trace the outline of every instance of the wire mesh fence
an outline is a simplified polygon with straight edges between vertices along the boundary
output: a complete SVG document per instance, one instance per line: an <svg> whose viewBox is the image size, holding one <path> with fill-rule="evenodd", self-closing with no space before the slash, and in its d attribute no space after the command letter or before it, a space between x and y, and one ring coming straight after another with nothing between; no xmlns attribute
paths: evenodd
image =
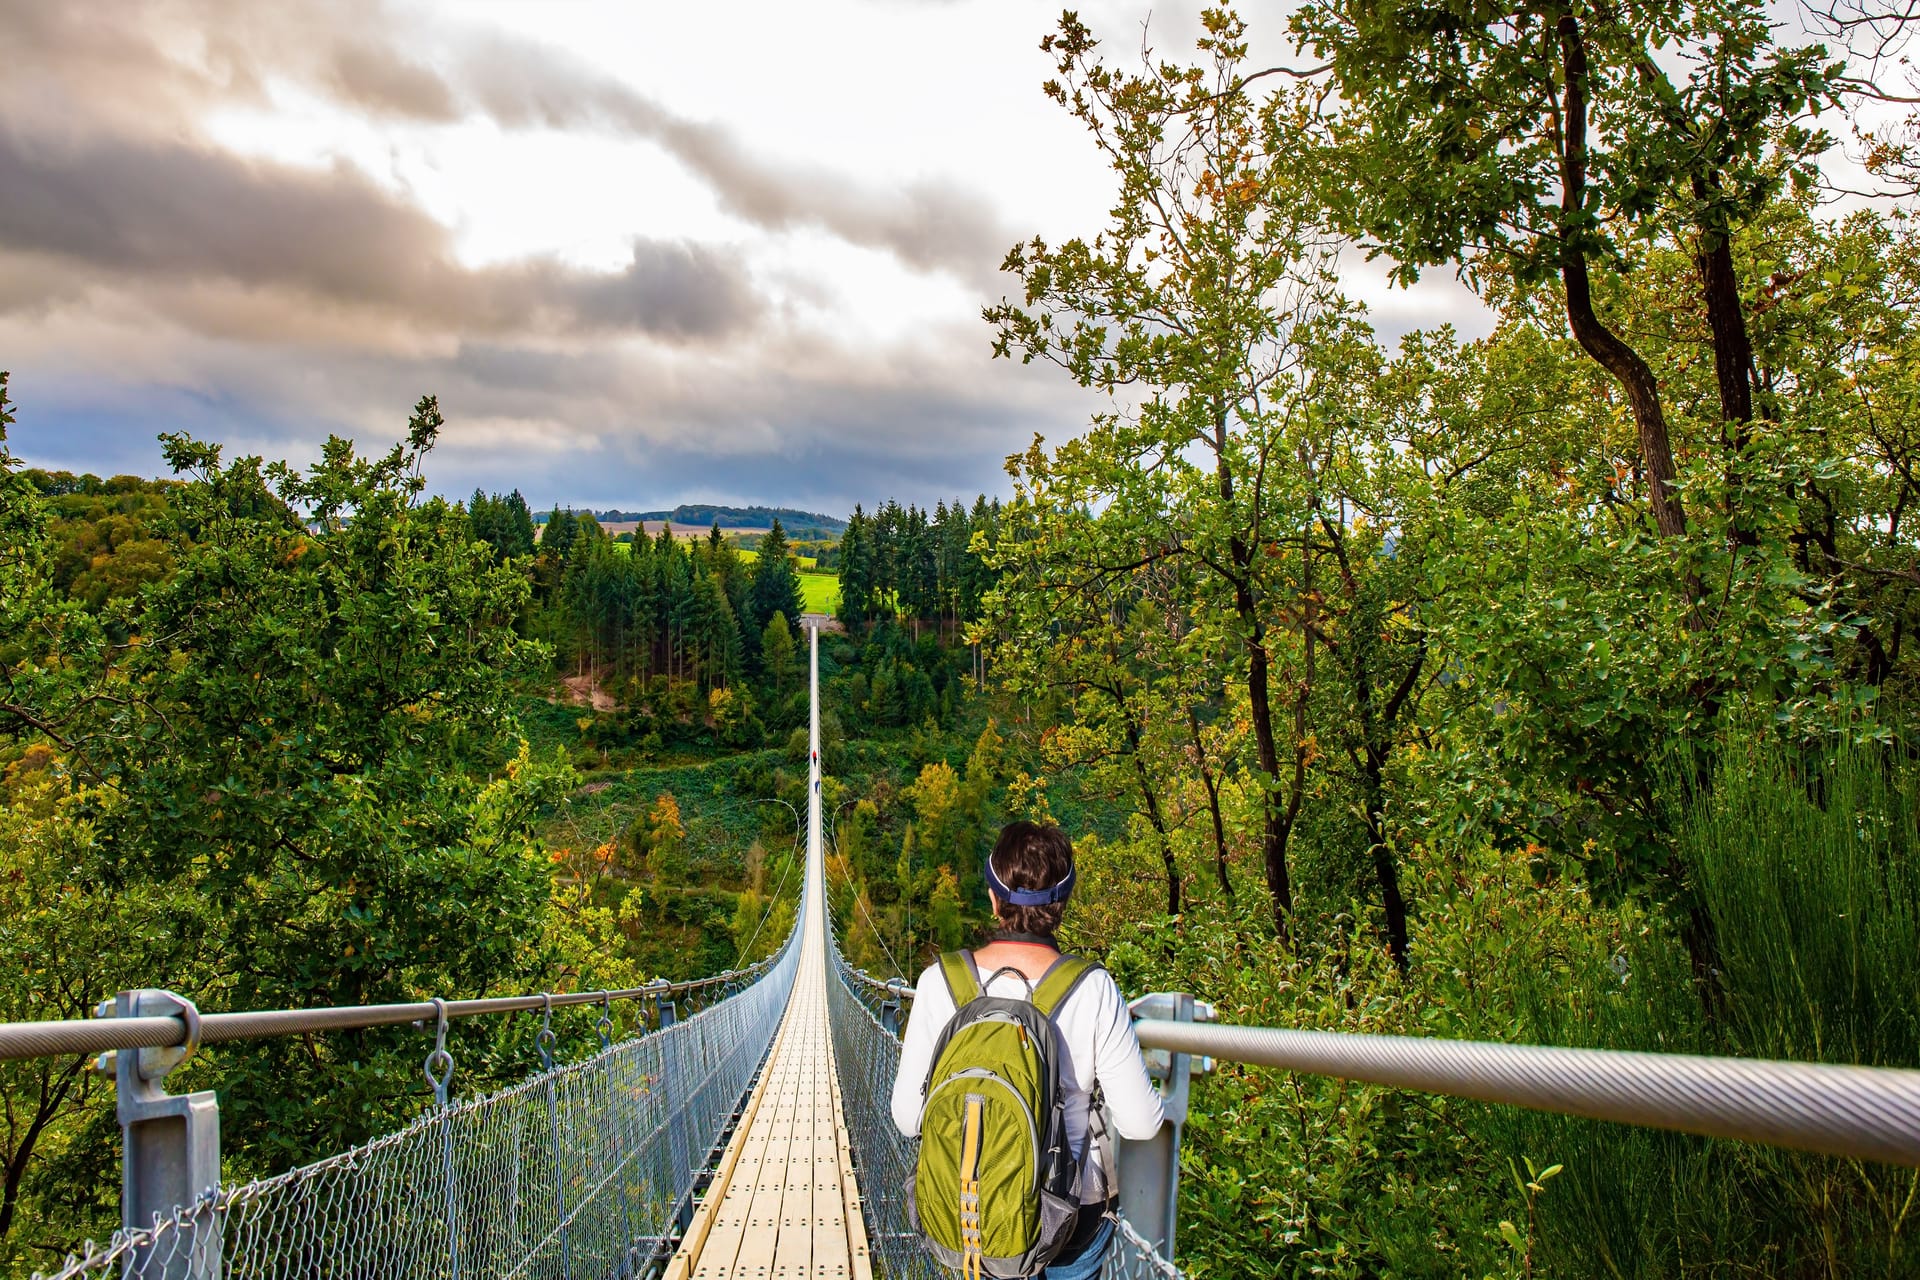
<svg viewBox="0 0 1920 1280"><path fill-rule="evenodd" d="M932 1280L945 1274L925 1249L922 1239L907 1218L904 1190L915 1165L915 1144L900 1134L891 1116L890 1099L900 1055L900 1040L884 1028L868 1004L855 993L853 974L835 946L832 951L833 975L828 984L829 1012L837 1074L865 1212L870 1252L881 1280Z"/></svg>
<svg viewBox="0 0 1920 1280"><path fill-rule="evenodd" d="M1163 1257L1122 1217L1115 1215L1116 1230L1101 1271L1103 1280L1183 1280L1183 1274L1174 1264Z"/></svg>
<svg viewBox="0 0 1920 1280"><path fill-rule="evenodd" d="M431 1110L405 1129L353 1150L275 1177L217 1191L153 1224L86 1247L45 1280L194 1280L307 1278L387 1280L583 1280L633 1276L658 1258L703 1164L766 1054L791 990L799 952L796 932L765 977L672 1026L609 1047L582 1062L552 1068L508 1089Z"/></svg>

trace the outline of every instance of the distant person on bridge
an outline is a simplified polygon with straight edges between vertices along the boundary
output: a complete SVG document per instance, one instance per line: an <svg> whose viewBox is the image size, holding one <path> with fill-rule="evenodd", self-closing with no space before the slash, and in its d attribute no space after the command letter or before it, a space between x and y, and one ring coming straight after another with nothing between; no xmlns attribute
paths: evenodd
<svg viewBox="0 0 1920 1280"><path fill-rule="evenodd" d="M1060 828L1018 820L1003 829L984 870L1000 928L989 943L974 952L949 953L919 976L890 1104L901 1133L921 1139L920 1159L908 1193L911 1211L935 1256L970 1279L1043 1274L1051 1280L1086 1280L1097 1275L1112 1238L1117 1200L1102 1123L1094 1120L1094 1094L1102 1096L1114 1130L1127 1139L1150 1138L1164 1120L1159 1094L1147 1074L1125 1001L1110 975L1093 962L1061 954L1054 940L1075 878L1072 843Z"/></svg>

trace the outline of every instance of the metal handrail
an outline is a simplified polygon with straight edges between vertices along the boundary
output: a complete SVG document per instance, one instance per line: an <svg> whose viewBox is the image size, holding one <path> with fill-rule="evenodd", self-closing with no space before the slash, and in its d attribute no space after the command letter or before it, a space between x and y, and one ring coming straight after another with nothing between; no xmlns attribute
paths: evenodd
<svg viewBox="0 0 1920 1280"><path fill-rule="evenodd" d="M1140 1019L1134 1026L1142 1046L1570 1115L1791 1148L1828 1155L1920 1167L1920 1070L1629 1051L1568 1048Z"/></svg>
<svg viewBox="0 0 1920 1280"><path fill-rule="evenodd" d="M755 979L772 966L775 955L750 966L699 979L614 990L532 995L433 1002L204 1014L198 1016L198 1045L321 1031L362 1029L435 1020L441 1007L449 1019L541 1010L548 1006L566 1007L672 996ZM0 1060L98 1053L111 1050L172 1047L188 1043L190 1034L187 1019L177 1015L0 1023Z"/></svg>
<svg viewBox="0 0 1920 1280"><path fill-rule="evenodd" d="M1141 1047L1315 1074L1562 1114L1802 1150L1828 1155L1920 1168L1920 1070L1788 1061L1543 1046L1217 1024L1204 1020L1185 1023L1144 1016L1133 1023ZM912 999L914 987L849 968L847 973L868 990L894 1000Z"/></svg>

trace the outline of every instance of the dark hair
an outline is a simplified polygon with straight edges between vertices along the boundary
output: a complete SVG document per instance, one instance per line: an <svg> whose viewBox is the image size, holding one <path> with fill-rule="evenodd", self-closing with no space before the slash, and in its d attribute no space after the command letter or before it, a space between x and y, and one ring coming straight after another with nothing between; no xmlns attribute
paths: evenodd
<svg viewBox="0 0 1920 1280"><path fill-rule="evenodd" d="M1066 878L1075 865L1071 840L1059 827L1020 820L1004 826L990 856L993 869L1007 889L1039 890L1052 888ZM1051 937L1059 927L1066 905L1065 901L1045 905L1023 906L1001 902L996 910L1002 926L1008 931Z"/></svg>

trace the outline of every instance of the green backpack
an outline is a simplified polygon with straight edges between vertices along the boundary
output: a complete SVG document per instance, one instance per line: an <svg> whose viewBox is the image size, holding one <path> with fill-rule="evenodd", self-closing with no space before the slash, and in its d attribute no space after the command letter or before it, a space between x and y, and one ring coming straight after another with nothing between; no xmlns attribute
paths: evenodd
<svg viewBox="0 0 1920 1280"><path fill-rule="evenodd" d="M945 953L939 961L957 1009L937 1039L923 1093L919 1157L906 1191L908 1213L937 1260L972 1280L1034 1276L1059 1254L1071 1238L1078 1218L1081 1159L1069 1148L1052 1016L1083 978L1100 967L1080 957L1061 956L1031 989L1031 1000L988 996L969 952Z"/></svg>

